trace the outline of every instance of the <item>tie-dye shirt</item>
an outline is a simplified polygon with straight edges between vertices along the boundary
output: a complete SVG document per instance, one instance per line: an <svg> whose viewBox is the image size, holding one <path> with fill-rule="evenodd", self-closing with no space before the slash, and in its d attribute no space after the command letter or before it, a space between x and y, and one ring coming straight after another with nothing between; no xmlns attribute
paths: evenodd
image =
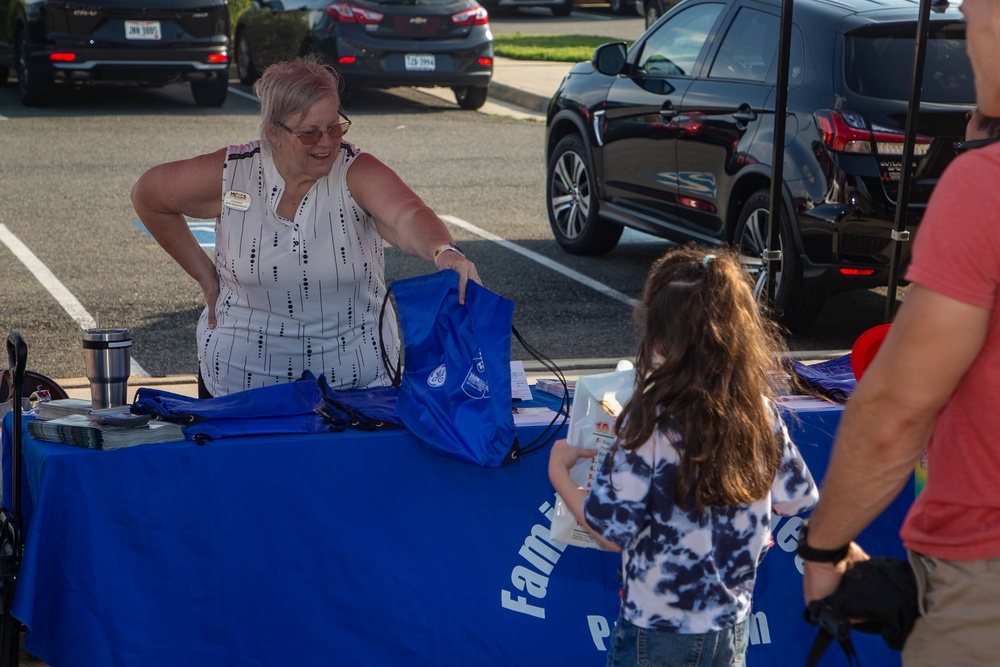
<svg viewBox="0 0 1000 667"><path fill-rule="evenodd" d="M771 512L787 517L811 509L818 500L818 490L807 467L779 415L775 414L775 429L784 439L784 455L769 496L750 504L728 507L711 507L699 512L691 501L687 512L680 509L674 503L674 483L680 456L672 443L679 439L677 432L656 431L652 438L632 453L617 449L614 457L608 456L583 507L587 520L597 531L622 548L625 588L623 596L623 616L636 626L675 633L698 634L722 630L743 621L749 615L757 568L769 545Z"/></svg>

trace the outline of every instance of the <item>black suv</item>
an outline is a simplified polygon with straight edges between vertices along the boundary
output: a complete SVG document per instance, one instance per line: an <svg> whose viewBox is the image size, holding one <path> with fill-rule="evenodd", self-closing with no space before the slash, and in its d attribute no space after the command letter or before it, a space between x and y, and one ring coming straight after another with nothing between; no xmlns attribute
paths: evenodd
<svg viewBox="0 0 1000 667"><path fill-rule="evenodd" d="M106 83L157 86L177 81L190 81L194 100L199 106L221 106L227 98L228 84L230 21L227 0L0 0L0 83L5 82L11 69L16 70L21 100L27 106L43 106L53 102L58 84Z"/></svg>
<svg viewBox="0 0 1000 667"><path fill-rule="evenodd" d="M546 146L548 215L556 240L567 252L585 255L611 252L625 225L679 242L737 245L762 289L767 263L760 259L768 216L780 8L780 0L682 0L626 51L623 43L599 46L591 62L575 65L553 97L548 110ZM793 332L803 331L817 317L827 291L886 285L912 73L918 4L910 0L795 0L790 54L781 236L782 261L776 279L775 305L781 322ZM953 144L964 137L965 114L974 104L973 74L965 50L965 23L956 8L937 6L931 16L914 159L916 167L905 226L914 232L937 177L955 154ZM910 243L903 243L902 264L908 260Z"/></svg>

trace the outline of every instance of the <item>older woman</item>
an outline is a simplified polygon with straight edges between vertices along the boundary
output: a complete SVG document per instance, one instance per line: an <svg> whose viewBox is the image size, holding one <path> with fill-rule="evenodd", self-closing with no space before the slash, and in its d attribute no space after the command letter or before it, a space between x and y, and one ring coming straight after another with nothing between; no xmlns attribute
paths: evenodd
<svg viewBox="0 0 1000 667"><path fill-rule="evenodd" d="M443 221L386 165L343 139L352 122L340 111L339 78L334 70L310 58L270 66L253 88L262 101L260 139L188 159L157 165L143 174L132 189L132 204L153 237L203 289L207 305L198 325L198 349L203 396L216 396L299 378L304 370L325 374L332 388L349 389L389 384L381 350L396 360L400 344L394 317L387 315L381 334L377 323L385 292L383 241L459 275L460 300L468 280L480 281L475 266L457 248ZM201 249L186 225L185 216L217 219L215 262Z"/></svg>

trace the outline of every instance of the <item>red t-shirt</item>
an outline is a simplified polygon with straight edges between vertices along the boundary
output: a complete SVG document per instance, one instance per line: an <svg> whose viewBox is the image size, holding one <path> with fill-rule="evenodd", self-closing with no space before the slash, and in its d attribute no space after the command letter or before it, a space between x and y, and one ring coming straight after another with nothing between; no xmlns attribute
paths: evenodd
<svg viewBox="0 0 1000 667"><path fill-rule="evenodd" d="M935 189L916 237L911 265L905 278L932 291L973 306L991 310L988 335L982 350L938 416L928 448L928 482L908 514L901 532L906 547L929 556L952 560L980 560L1000 556L1000 366L1000 309L998 303L1000 276L1000 143L960 155L948 168Z"/></svg>

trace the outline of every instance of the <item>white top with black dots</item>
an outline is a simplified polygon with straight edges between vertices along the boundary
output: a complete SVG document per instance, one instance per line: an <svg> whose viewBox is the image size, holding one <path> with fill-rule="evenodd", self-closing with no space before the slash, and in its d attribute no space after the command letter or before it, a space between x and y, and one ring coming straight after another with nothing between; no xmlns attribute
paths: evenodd
<svg viewBox="0 0 1000 667"><path fill-rule="evenodd" d="M223 210L216 226L215 264L219 274L221 291L216 306L217 327L207 329L207 312L203 312L197 328L200 369L209 392L216 397L246 389L299 379L305 370L324 375L333 389L354 389L391 383L383 364L381 345L385 344L389 359L399 359L399 336L391 301L387 304L380 344L379 313L386 292L383 243L370 216L355 202L346 184L348 168L361 151L346 141L329 175L316 183L303 199L292 221L283 220L275 212L286 185L260 141L230 146L223 173Z"/></svg>

